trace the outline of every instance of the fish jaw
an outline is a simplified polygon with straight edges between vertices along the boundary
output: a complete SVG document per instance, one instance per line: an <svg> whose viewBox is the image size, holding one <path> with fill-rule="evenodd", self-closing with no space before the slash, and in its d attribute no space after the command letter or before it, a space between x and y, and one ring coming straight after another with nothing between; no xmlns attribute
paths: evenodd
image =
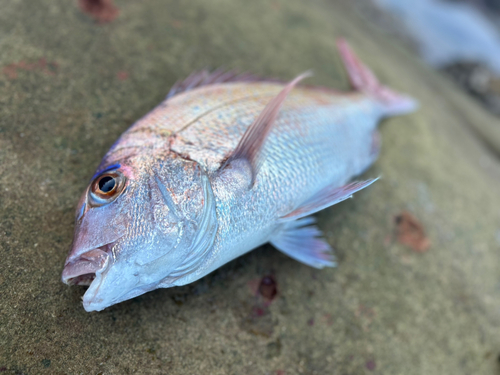
<svg viewBox="0 0 500 375"><path fill-rule="evenodd" d="M75 257L69 257L64 267L62 275L62 282L68 285L76 285L89 286L83 297L83 304L86 311L102 310L110 304L99 308L99 302L103 303L102 299L96 298L101 285L102 285L104 275L108 270L112 263L112 258L109 253L109 249L111 249L114 244L109 244L96 249L93 249Z"/></svg>
<svg viewBox="0 0 500 375"><path fill-rule="evenodd" d="M106 245L99 248L88 251L76 257L69 257L63 269L62 278L63 283L70 285L85 285L89 286L95 278L97 273L102 273L108 266L110 257L107 250L110 246Z"/></svg>
<svg viewBox="0 0 500 375"><path fill-rule="evenodd" d="M133 288L133 284L137 281L135 277L131 276L124 280L116 275L110 275L114 270L116 274L117 269L112 267L112 264L109 263L95 272L95 277L83 297L83 307L87 312L96 311L101 311L110 306L125 300L123 296L128 290ZM127 284L132 283L132 286Z"/></svg>
<svg viewBox="0 0 500 375"><path fill-rule="evenodd" d="M135 290L134 287L137 282L137 278L132 276L125 278L115 275L126 271L119 267L116 270L116 265L110 251L114 247L114 243L110 243L99 248L87 251L78 256L68 258L65 265L62 275L62 281L68 285L74 285L89 286L82 299L84 308L87 312L96 311L100 311L112 305L133 297L127 297L128 294L135 293L134 297L152 289L148 286L142 291Z"/></svg>

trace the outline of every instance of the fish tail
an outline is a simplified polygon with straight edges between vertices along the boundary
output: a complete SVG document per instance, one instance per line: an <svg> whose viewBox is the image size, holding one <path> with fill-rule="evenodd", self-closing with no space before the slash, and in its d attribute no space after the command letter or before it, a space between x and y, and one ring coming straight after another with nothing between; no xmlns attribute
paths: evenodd
<svg viewBox="0 0 500 375"><path fill-rule="evenodd" d="M344 39L337 40L337 46L348 74L351 84L354 89L365 93L373 98L381 104L385 116L389 116L400 115L412 112L418 108L418 102L414 99L406 95L397 92L381 84L371 69L364 65Z"/></svg>

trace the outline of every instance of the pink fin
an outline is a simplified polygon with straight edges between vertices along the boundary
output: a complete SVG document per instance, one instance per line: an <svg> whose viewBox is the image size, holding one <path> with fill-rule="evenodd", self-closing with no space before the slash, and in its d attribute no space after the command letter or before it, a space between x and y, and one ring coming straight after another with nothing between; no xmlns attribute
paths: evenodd
<svg viewBox="0 0 500 375"><path fill-rule="evenodd" d="M168 99L180 93L188 91L199 87L217 84L235 82L282 82L277 80L261 78L250 73L239 73L233 70L226 70L222 68L210 72L206 69L193 73L183 80L175 83L170 90L166 97Z"/></svg>
<svg viewBox="0 0 500 375"><path fill-rule="evenodd" d="M326 266L333 268L336 264L330 245L322 238L322 233L315 225L309 225L315 223L314 218L310 217L290 222L285 224L273 237L270 242L274 246L282 252L296 260L310 266L317 268L322 268Z"/></svg>
<svg viewBox="0 0 500 375"><path fill-rule="evenodd" d="M250 164L252 173L251 180L252 186L259 168L260 161L259 156L263 145L278 115L281 106L292 89L296 86L298 82L311 75L307 72L302 74L286 85L278 95L269 102L254 122L248 128L237 146L222 168L223 169L232 162L239 159L247 160Z"/></svg>
<svg viewBox="0 0 500 375"><path fill-rule="evenodd" d="M361 62L349 45L344 39L339 39L337 45L349 77L351 84L354 89L361 91L373 97L383 105L384 111L387 115L398 115L412 112L417 109L418 105L417 101L408 96L399 93L387 87L382 85L372 71L365 65Z"/></svg>
<svg viewBox="0 0 500 375"><path fill-rule="evenodd" d="M375 179L371 179L364 181L355 182L336 188L328 187L320 191L315 195L299 207L290 213L280 218L281 222L299 219L317 212L352 197L353 194L367 187L379 179Z"/></svg>

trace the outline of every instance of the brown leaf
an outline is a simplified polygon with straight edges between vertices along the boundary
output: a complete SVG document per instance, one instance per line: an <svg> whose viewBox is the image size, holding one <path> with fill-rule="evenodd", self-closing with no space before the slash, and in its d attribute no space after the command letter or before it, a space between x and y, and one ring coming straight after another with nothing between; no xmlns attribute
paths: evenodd
<svg viewBox="0 0 500 375"><path fill-rule="evenodd" d="M397 240L401 243L408 246L414 251L422 253L427 251L430 246L430 240L426 236L423 226L414 216L404 210L403 212L395 217Z"/></svg>
<svg viewBox="0 0 500 375"><path fill-rule="evenodd" d="M104 23L112 21L118 16L119 11L117 7L113 4L113 0L79 0L78 2L81 10L89 15L93 18L100 23Z"/></svg>

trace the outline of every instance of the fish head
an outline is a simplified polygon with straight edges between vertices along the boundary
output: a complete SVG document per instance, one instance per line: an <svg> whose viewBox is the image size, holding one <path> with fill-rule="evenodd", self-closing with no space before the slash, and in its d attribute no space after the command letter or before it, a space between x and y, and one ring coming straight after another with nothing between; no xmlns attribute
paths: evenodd
<svg viewBox="0 0 500 375"><path fill-rule="evenodd" d="M69 285L90 285L83 297L84 308L88 311L99 311L107 307L157 288L181 285L202 265L211 248L217 228L215 201L208 177L197 163L168 154L162 157L139 156L111 166L97 173L81 198L77 209L74 240L62 274L62 281Z"/></svg>

